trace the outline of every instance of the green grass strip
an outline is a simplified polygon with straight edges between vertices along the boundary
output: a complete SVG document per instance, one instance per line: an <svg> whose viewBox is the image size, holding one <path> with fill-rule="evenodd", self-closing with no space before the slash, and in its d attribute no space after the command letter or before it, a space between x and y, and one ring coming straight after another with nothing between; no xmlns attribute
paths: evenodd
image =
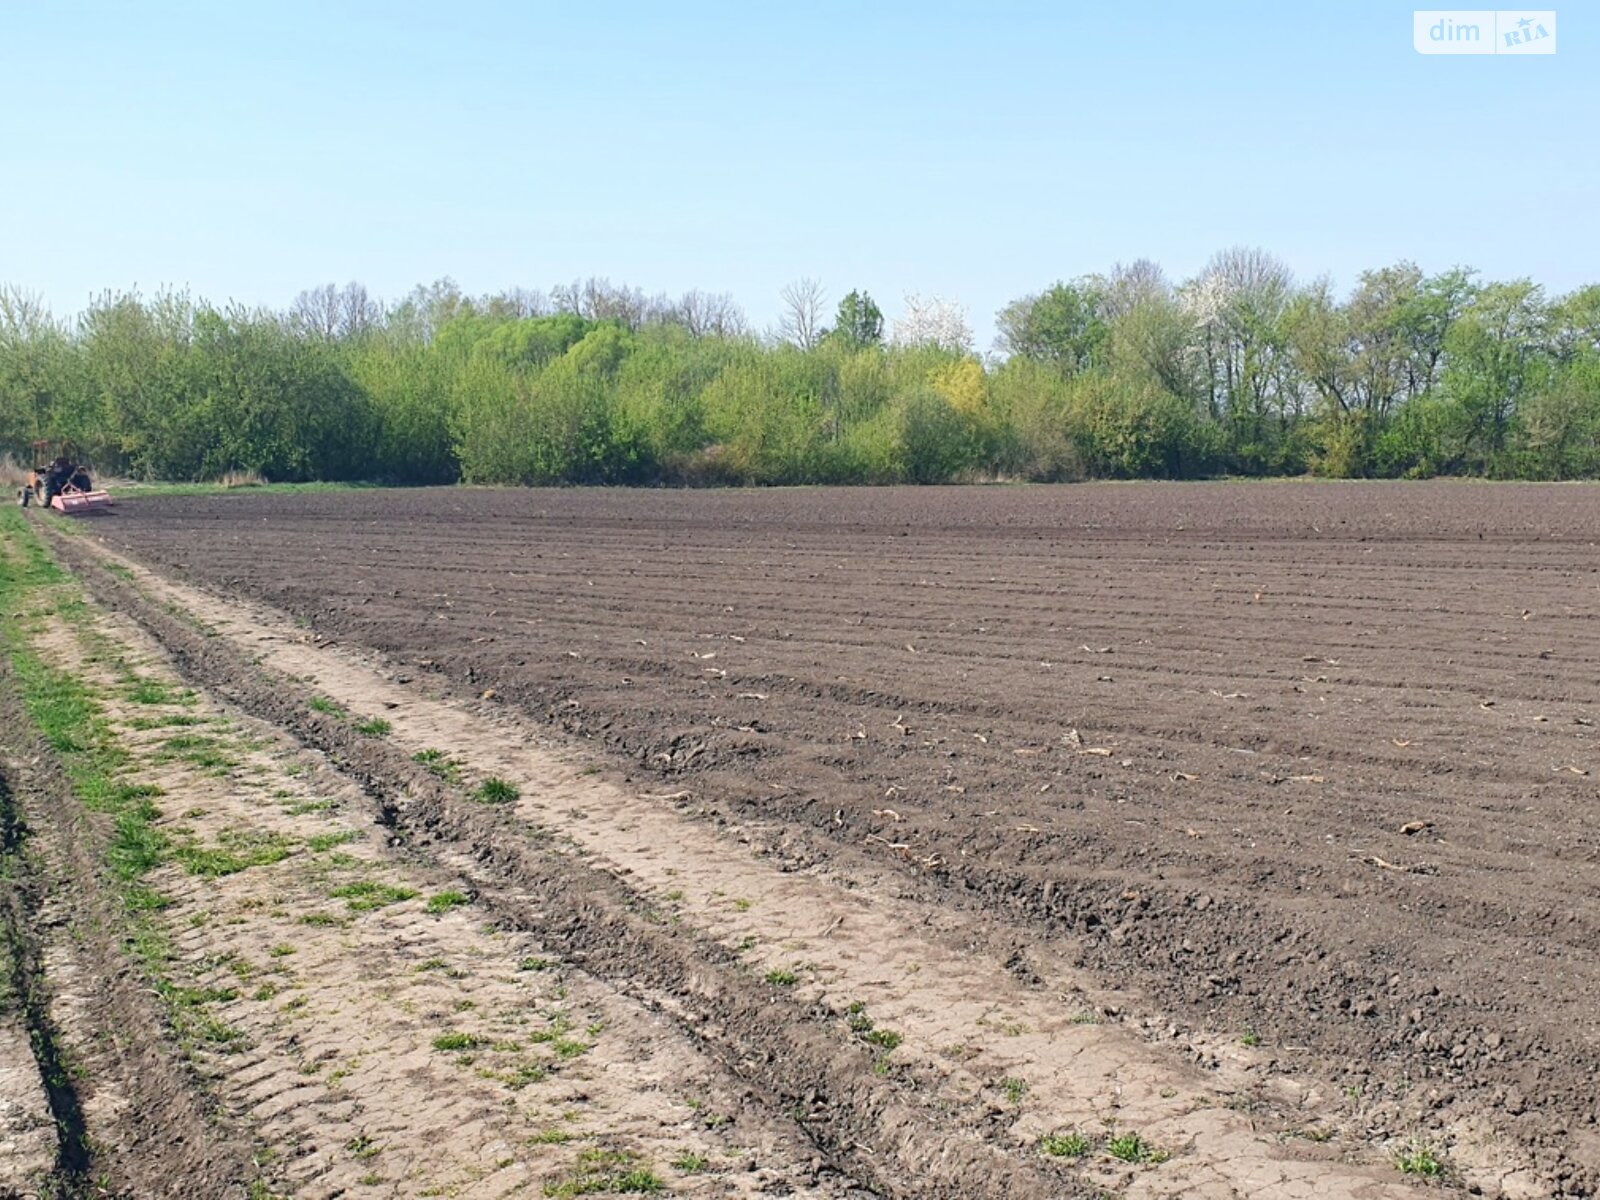
<svg viewBox="0 0 1600 1200"><path fill-rule="evenodd" d="M158 828L160 788L126 782L125 773L131 762L89 686L73 674L52 667L33 650L28 637L54 615L73 623L82 620L87 612L77 582L54 563L19 508L0 509L0 611L9 617L0 627L0 652L5 653L26 714L55 755L77 800L87 809L110 817L113 833L106 852L105 873L127 911L126 944L131 956L148 971L182 1041L228 1046L239 1036L205 1010L228 997L177 987L166 978L166 968L175 955L169 939L151 916L169 901L145 882L145 876L172 856L173 847Z"/></svg>

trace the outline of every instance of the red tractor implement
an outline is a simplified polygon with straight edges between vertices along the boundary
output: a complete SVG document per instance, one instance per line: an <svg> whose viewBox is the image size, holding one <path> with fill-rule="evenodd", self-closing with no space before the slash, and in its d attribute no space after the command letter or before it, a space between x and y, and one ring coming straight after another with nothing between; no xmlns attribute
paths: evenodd
<svg viewBox="0 0 1600 1200"><path fill-rule="evenodd" d="M19 495L19 501L25 507L35 503L68 515L82 515L109 508L112 503L111 495L103 489L95 489L88 471L81 463L70 444L63 442L55 459L48 458L53 445L46 440L33 443L34 465L27 484Z"/></svg>

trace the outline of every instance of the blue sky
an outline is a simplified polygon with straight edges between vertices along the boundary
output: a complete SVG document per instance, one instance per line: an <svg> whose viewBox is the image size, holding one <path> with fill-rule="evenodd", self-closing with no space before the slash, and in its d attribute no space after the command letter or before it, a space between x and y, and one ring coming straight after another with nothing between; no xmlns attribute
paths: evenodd
<svg viewBox="0 0 1600 1200"><path fill-rule="evenodd" d="M470 292L549 285L592 273L671 294L693 287L734 293L759 327L775 319L781 285L804 274L821 278L832 299L863 286L893 315L906 291L943 294L966 304L985 348L1000 305L1053 282L1145 255L1182 279L1226 245L1263 245L1305 278L1328 273L1342 289L1363 269L1410 257L1431 270L1466 262L1492 277L1531 276L1555 292L1600 279L1600 69L1594 37L1600 2L1560 6L1555 57L1421 57L1411 48L1411 7L1388 3L856 4L218 3L68 3L0 8L0 279L37 292L66 313L103 288L186 286L211 299L285 305L302 287L357 279L388 299L446 274Z"/></svg>

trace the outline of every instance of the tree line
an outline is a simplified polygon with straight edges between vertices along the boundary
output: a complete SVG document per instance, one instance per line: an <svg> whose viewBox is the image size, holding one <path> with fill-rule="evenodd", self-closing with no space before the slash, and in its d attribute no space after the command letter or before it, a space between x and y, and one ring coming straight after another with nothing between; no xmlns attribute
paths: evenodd
<svg viewBox="0 0 1600 1200"><path fill-rule="evenodd" d="M147 479L202 480L249 470L271 479L528 484L757 484L933 482L994 478L1047 480L1315 473L1332 477L1425 477L1439 474L1554 479L1600 475L1600 284L1552 298L1531 281L1488 282L1463 267L1430 276L1408 262L1365 272L1342 297L1324 279L1300 284L1279 260L1257 249L1219 252L1196 278L1175 283L1148 260L1053 285L1003 308L993 353L978 354L963 310L938 298L907 297L903 316L889 324L871 296L857 289L833 305L815 280L789 285L777 327L758 335L729 295L692 291L674 300L592 278L545 292L519 289L473 298L446 279L384 305L356 284L305 291L286 311L208 303L182 291L106 293L66 320L20 289L0 288L0 451L23 457L34 438L71 439L98 469Z"/></svg>

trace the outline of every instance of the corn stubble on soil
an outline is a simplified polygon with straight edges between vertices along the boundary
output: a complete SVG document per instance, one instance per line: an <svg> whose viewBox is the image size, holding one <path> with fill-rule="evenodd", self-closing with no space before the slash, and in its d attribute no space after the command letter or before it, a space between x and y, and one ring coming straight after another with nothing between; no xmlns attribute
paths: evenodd
<svg viewBox="0 0 1600 1200"><path fill-rule="evenodd" d="M135 1094L96 1045L96 980L129 977L115 946L16 936L28 913L7 912L10 991L0 1009L0 1046L28 1046L41 1016L77 1081L61 1095L30 1069L0 1072L0 1097L1 1197L51 1173L73 1188L97 1171L128 1195L163 1194L147 1163L200 1162L219 1195L787 1194L821 1196L1387 1197L1429 1188L1509 1196L1591 1196L1600 1180L1596 682L1600 493L1587 487L1302 484L724 493L416 491L140 499L93 526L30 521L93 599L85 615L29 621L32 652L83 681L126 759L122 785L148 788L164 853L144 880L165 902L139 918L162 945L160 988L133 1037L169 1083ZM45 746L11 745L6 812L32 843L22 903L48 906L94 869L68 852L75 814ZM190 1136L125 1151L128 1114L159 1103Z"/></svg>

